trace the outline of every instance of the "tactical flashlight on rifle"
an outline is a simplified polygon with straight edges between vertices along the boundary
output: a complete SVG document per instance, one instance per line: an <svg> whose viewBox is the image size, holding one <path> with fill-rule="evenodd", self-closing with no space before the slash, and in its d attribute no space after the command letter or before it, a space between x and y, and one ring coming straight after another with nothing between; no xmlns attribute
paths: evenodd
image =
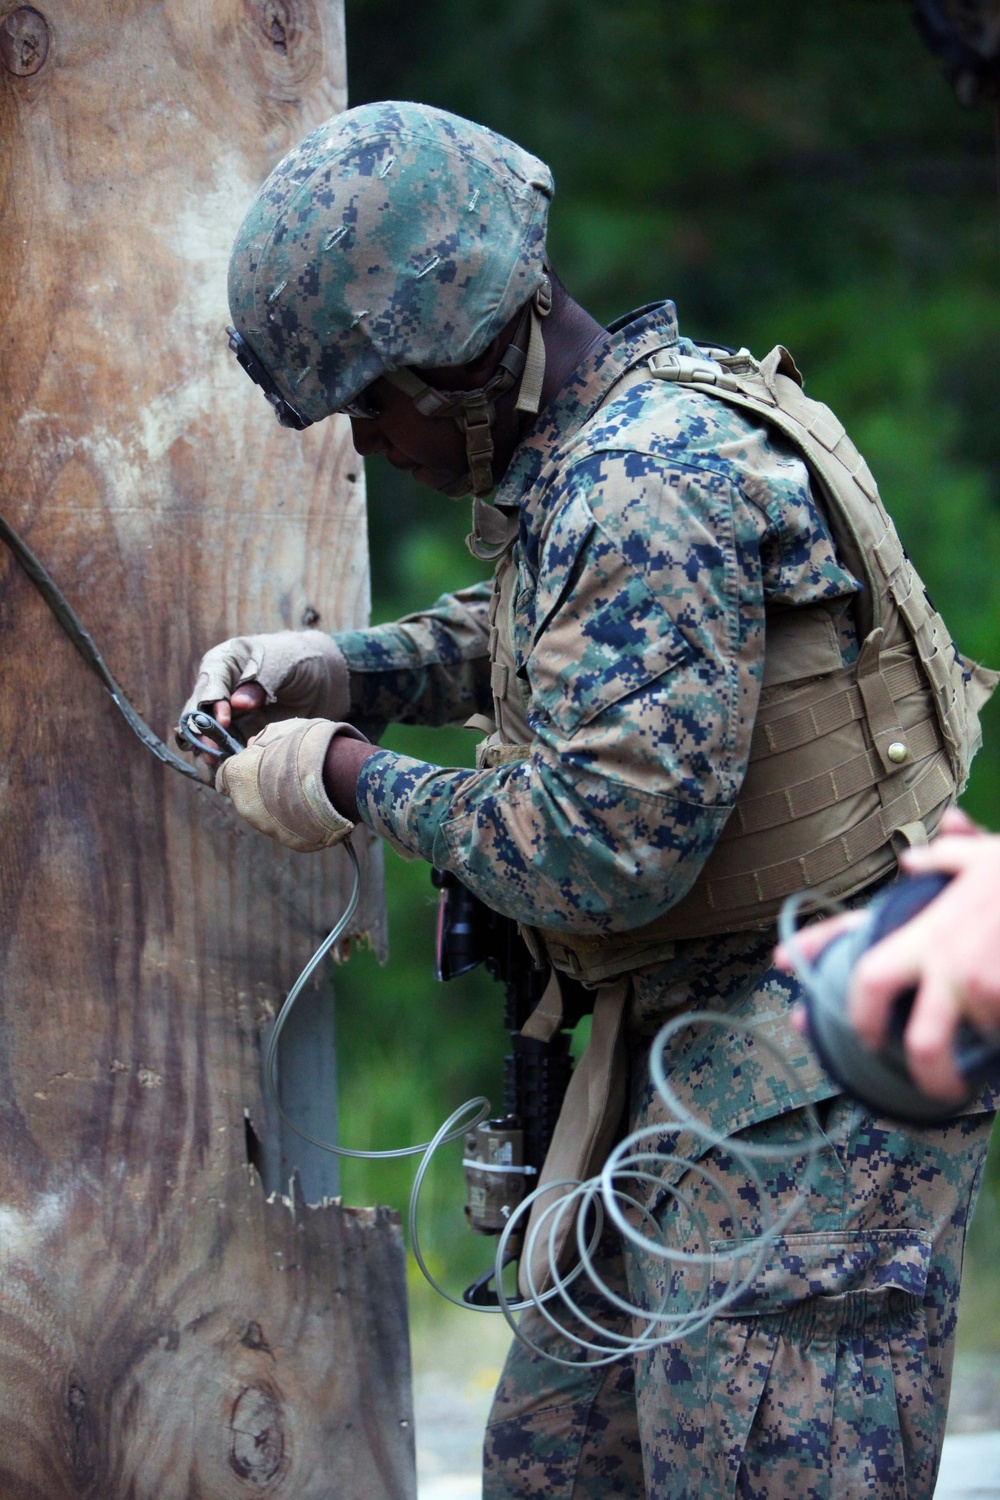
<svg viewBox="0 0 1000 1500"><path fill-rule="evenodd" d="M465 1139L466 1213L470 1226L479 1234L500 1235L517 1205L533 1190L545 1159L572 1072L569 1032L593 1006L593 995L578 983L560 975L563 1004L562 1026L548 1042L523 1036L520 1031L542 997L550 977L549 967L537 964L513 921L491 910L448 872L434 869L431 877L440 894L436 946L436 978L446 982L480 965L505 988L504 1024L511 1037L511 1050L504 1060L504 1114L470 1129ZM492 1271L464 1291L464 1300L474 1305L495 1305L495 1294L488 1288Z"/></svg>

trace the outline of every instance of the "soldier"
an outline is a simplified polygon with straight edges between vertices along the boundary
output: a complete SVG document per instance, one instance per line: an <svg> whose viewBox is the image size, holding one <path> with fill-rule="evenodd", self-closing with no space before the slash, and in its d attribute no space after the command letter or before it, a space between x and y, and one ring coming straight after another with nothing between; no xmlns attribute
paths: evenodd
<svg viewBox="0 0 1000 1500"><path fill-rule="evenodd" d="M906 1131L842 1100L788 1021L797 985L773 966L774 914L787 891L813 882L861 896L895 869L898 849L927 837L964 782L987 678L958 657L900 546L866 467L830 411L805 398L792 358L781 348L762 361L681 338L672 303L656 302L602 329L560 286L544 249L552 177L541 161L490 131L429 107L385 102L348 111L306 137L265 182L239 233L230 266L231 346L287 427L347 412L359 454L379 453L447 496L474 493L472 552L497 561L494 579L390 625L326 637L314 630L239 637L208 651L189 704L270 720L248 749L221 766L216 785L255 827L302 851L344 840L359 819L398 850L451 871L490 907L515 919L538 957L593 989L593 1037L573 1081L543 1180L594 1173L620 1128L662 1130L664 1171L643 1204L667 1237L699 1232L705 1250L754 1237L792 1202L804 1162L805 1106L820 1105L826 1146L815 1181L739 1296L676 1342L601 1366L578 1362L537 1310L521 1321L538 1350L514 1342L486 1431L485 1496L754 1495L932 1496L947 1405L963 1239L991 1124L989 1098L946 1126ZM783 1069L736 1027L678 1035L665 1060L673 1088L728 1141L778 1144L786 1158L750 1175L729 1148L707 1149L697 1167L671 1158L675 1137L649 1076L649 1042L669 1015L703 1006L754 1025L783 1055ZM386 722L444 724L466 720L487 732L474 769L447 769L377 748ZM604 1277L642 1307L659 1296L657 1270L605 1233L597 1258ZM557 984L529 1023L542 1036L560 1025ZM671 1307L698 1297L678 1279Z"/></svg>

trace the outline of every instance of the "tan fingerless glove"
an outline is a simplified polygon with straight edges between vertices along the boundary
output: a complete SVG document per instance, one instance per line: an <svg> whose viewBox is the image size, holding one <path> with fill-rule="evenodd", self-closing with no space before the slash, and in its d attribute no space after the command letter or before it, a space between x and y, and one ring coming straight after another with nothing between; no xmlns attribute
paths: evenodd
<svg viewBox="0 0 1000 1500"><path fill-rule="evenodd" d="M233 637L210 649L201 660L195 686L181 713L181 723L185 714L200 708L210 712L217 701L230 699L236 688L245 683L258 683L264 689L266 706L291 717L342 720L349 710L349 673L343 654L330 636L315 629Z"/></svg>
<svg viewBox="0 0 1000 1500"><path fill-rule="evenodd" d="M366 738L349 724L317 719L290 719L271 724L253 738L243 752L221 763L216 778L216 788L230 798L236 811L254 828L299 852L314 852L347 839L355 825L336 811L326 793L323 782L323 768L329 744L337 734L366 742Z"/></svg>

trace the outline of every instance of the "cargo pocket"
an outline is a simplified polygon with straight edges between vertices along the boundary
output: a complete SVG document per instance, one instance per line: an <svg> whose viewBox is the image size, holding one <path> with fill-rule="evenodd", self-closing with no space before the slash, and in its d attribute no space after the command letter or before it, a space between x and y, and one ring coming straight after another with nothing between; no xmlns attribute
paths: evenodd
<svg viewBox="0 0 1000 1500"><path fill-rule="evenodd" d="M883 1500L902 1500L932 1493L940 1426L933 1409L927 1355L924 1301L931 1250L930 1237L908 1229L860 1234L804 1234L779 1238L769 1252L768 1261L729 1310L711 1325L706 1373L706 1415L700 1500L831 1500L851 1500L876 1494Z"/></svg>

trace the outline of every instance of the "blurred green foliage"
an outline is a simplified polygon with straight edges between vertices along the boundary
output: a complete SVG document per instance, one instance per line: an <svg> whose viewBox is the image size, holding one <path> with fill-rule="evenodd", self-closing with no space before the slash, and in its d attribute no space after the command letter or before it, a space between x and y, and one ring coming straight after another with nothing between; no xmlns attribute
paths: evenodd
<svg viewBox="0 0 1000 1500"><path fill-rule="evenodd" d="M418 99L463 113L513 137L551 164L557 185L549 237L554 262L570 291L602 321L665 295L676 299L683 332L765 352L778 341L791 347L812 394L834 406L869 461L912 556L967 653L1000 665L1000 423L998 206L991 113L962 111L916 35L904 0L840 0L835 6L780 0L370 0L345 0L351 103L387 97ZM385 970L363 954L338 975L343 1135L349 1143L381 1146L426 1138L458 1102L479 1091L499 1100L501 996L483 975L442 987L431 978L434 906L427 870L387 854L391 957ZM483 572L463 548L468 506L433 495L382 464L367 466L375 620L392 618ZM426 1218L432 1255L464 1274L484 1255L461 1227L457 1150L429 1187ZM992 708L965 805L975 816L1000 827L1000 708ZM461 732L393 731L385 743L446 764L470 764L473 738ZM404 1203L412 1167L346 1168L347 1200Z"/></svg>

